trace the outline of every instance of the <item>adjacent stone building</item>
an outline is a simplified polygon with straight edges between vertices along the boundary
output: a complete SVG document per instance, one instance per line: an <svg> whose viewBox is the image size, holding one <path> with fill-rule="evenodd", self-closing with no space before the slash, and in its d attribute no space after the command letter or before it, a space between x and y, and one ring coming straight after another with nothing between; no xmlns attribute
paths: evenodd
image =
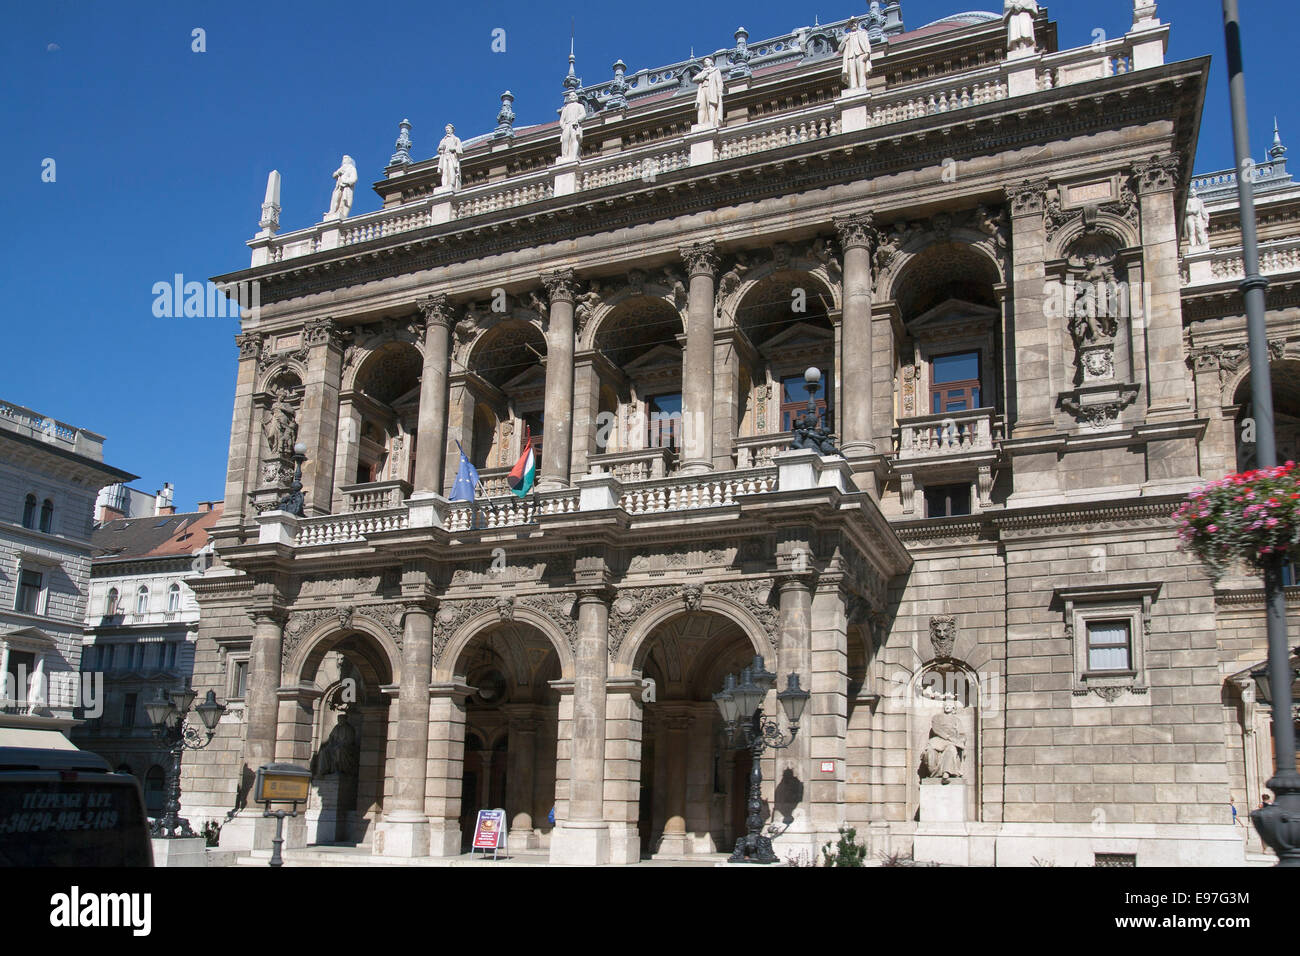
<svg viewBox="0 0 1300 956"><path fill-rule="evenodd" d="M878 852L968 864L1231 864L1245 859L1227 804L1255 800L1263 768L1239 721L1240 672L1264 657L1257 592L1215 589L1198 563L1177 550L1170 514L1186 491L1231 467L1245 325L1232 276L1235 210L1212 195L1207 252L1182 243L1209 59L1164 63L1169 28L1141 1L1125 36L1062 51L1047 13L963 14L908 31L899 4L752 44L744 30L719 54L584 85L571 56L562 123L517 129L509 93L492 133L460 141L449 128L436 156L416 161L407 121L378 190L382 209L347 219L352 190L341 177L326 221L281 235L274 173L248 268L218 281L258 284L260 311L242 323L224 513L212 532L223 565L192 584L202 607L194 687L227 696L240 661L250 661L245 699L226 713L212 748L185 757L185 809L191 817L227 816L222 846L266 846L270 833L248 794L256 767L276 759L313 765L314 801L288 843L354 842L394 857L458 854L478 808L504 807L514 847L547 847L554 862L599 863L726 852L744 832L750 755L728 745L712 695L756 655L813 692L791 746L763 756L763 811L780 855L812 851L848 823ZM1285 188L1271 195L1278 272L1293 271L1294 215ZM531 436L540 457L538 490L520 502L504 480ZM462 448L481 474L478 501L449 501ZM814 397L842 454L804 450ZM1283 362L1295 309L1286 291L1271 302ZM295 444L304 445L302 516L290 514ZM815 397L803 385L808 366L823 371Z"/></svg>
<svg viewBox="0 0 1300 956"><path fill-rule="evenodd" d="M93 684L83 692L79 671L90 566L93 507L100 487L136 477L103 463L103 437L15 404L0 401L0 670L6 681L0 692L0 727L18 730L70 730L79 707L96 705L96 690ZM11 746L22 735L9 735Z"/></svg>

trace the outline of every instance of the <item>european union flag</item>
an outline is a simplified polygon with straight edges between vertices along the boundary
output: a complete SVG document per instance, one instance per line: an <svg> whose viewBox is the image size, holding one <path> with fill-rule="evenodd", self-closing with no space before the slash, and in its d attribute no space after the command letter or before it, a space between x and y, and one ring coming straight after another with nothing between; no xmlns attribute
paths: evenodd
<svg viewBox="0 0 1300 956"><path fill-rule="evenodd" d="M480 482L477 470L471 463L458 442L457 446L460 453L460 460L458 472L451 491L450 500L455 501L475 501L476 489Z"/></svg>

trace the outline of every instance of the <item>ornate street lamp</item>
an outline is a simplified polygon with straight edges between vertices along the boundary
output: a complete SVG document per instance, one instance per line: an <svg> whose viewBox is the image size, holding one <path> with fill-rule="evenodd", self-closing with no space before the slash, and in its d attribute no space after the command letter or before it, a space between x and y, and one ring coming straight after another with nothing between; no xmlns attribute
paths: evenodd
<svg viewBox="0 0 1300 956"><path fill-rule="evenodd" d="M763 823L761 793L761 758L764 751L784 749L793 743L800 719L811 695L800 687L800 678L795 672L788 675L786 689L776 695L789 724L789 739L781 732L777 719L763 715L762 705L768 691L776 686L776 675L766 671L762 656L755 656L752 665L743 670L739 680L731 673L725 677L723 690L713 696L725 723L727 742L737 750L749 749L752 757L746 835L739 838L728 862L766 864L777 862L770 838L760 833Z"/></svg>
<svg viewBox="0 0 1300 956"><path fill-rule="evenodd" d="M1266 316L1266 289L1269 281L1261 275L1254 198L1254 168L1250 155L1238 0L1222 0L1234 149L1237 162L1237 179L1244 276L1239 284L1247 318L1251 389L1257 441L1257 467L1268 470L1277 464ZM1283 553L1275 553L1263 556L1269 680L1272 702L1275 775L1265 784L1276 796L1271 806L1253 811L1250 816L1263 841L1277 853L1280 866L1300 866L1300 774L1296 768L1296 741L1292 690L1293 670L1287 634L1286 600L1282 582Z"/></svg>
<svg viewBox="0 0 1300 956"><path fill-rule="evenodd" d="M145 703L145 709L152 724L154 736L164 743L170 755L166 781L166 799L163 815L155 821L152 827L153 836L166 839L196 837L187 820L180 816L180 783L181 757L184 750L202 750L213 740L216 725L227 707L217 702L213 691L208 691L203 702L194 708L206 730L206 738L201 738L200 733L186 718L197 694L188 687L179 691L160 691L159 699Z"/></svg>
<svg viewBox="0 0 1300 956"><path fill-rule="evenodd" d="M823 414L816 407L816 394L819 389L822 373L817 367L810 367L805 371L804 382L809 395L806 410L798 416L792 424L794 436L789 447L794 450L807 449L816 451L821 455L836 455L841 453L833 443L831 434L826 425Z"/></svg>
<svg viewBox="0 0 1300 956"><path fill-rule="evenodd" d="M303 491L302 476L302 466L306 458L307 447L304 443L299 442L294 445L293 452L293 458L296 464L294 478L289 492L278 500L275 506L276 510L283 511L298 517L304 517L305 495Z"/></svg>

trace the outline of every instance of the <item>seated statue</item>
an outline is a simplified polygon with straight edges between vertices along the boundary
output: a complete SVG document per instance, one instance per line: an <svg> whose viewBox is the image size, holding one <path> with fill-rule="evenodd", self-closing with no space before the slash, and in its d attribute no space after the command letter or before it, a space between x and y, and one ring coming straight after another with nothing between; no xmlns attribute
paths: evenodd
<svg viewBox="0 0 1300 956"><path fill-rule="evenodd" d="M951 778L963 777L962 764L967 743L960 718L955 715L955 701L950 697L945 699L943 713L934 715L925 751L925 776L946 781Z"/></svg>

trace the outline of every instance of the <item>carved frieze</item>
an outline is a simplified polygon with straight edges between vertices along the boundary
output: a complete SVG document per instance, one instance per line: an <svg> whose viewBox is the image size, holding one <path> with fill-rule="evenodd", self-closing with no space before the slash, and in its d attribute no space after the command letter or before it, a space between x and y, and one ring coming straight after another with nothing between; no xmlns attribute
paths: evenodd
<svg viewBox="0 0 1300 956"><path fill-rule="evenodd" d="M574 613L575 598L573 594L568 592L545 592L522 596L517 599L517 604L531 608L547 617L562 633L572 653L576 654L577 622Z"/></svg>
<svg viewBox="0 0 1300 956"><path fill-rule="evenodd" d="M472 617L485 611L496 609L496 599L484 597L472 599L442 602L440 607L433 620L433 663L435 667L440 666L443 654L449 641L456 630L462 623Z"/></svg>

